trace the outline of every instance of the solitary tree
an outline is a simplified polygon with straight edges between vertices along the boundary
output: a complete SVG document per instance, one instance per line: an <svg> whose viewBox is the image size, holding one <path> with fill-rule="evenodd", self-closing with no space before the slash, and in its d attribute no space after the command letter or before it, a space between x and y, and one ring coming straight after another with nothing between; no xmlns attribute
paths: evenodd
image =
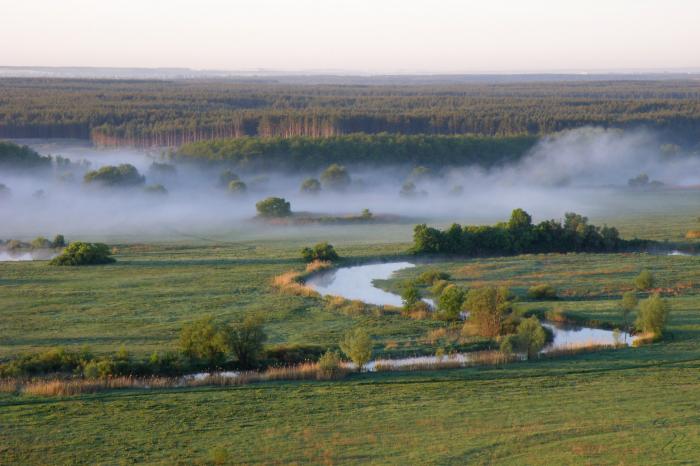
<svg viewBox="0 0 700 466"><path fill-rule="evenodd" d="M401 295L402 301L405 309L407 310L414 306L421 299L419 289L412 283L410 283L405 286Z"/></svg>
<svg viewBox="0 0 700 466"><path fill-rule="evenodd" d="M640 308L635 325L640 330L646 333L651 333L657 337L662 334L666 326L670 312L670 306L667 300L662 299L658 293L656 293L640 303Z"/></svg>
<svg viewBox="0 0 700 466"><path fill-rule="evenodd" d="M260 217L285 217L291 215L291 206L289 202L282 198L276 197L270 197L256 203L256 208Z"/></svg>
<svg viewBox="0 0 700 466"><path fill-rule="evenodd" d="M528 360L536 357L544 346L546 339L546 334L539 321L536 316L531 317L523 320L518 326L516 339L518 348L527 354Z"/></svg>
<svg viewBox="0 0 700 466"><path fill-rule="evenodd" d="M353 361L357 367L360 372L365 364L370 361L372 354L372 340L368 333L363 328L359 327L346 333L343 339L340 343L340 347L343 353Z"/></svg>
<svg viewBox="0 0 700 466"><path fill-rule="evenodd" d="M459 287L455 285L448 285L440 295L438 301L438 311L441 317L450 320L455 320L459 318L459 314L463 308L465 297L465 292Z"/></svg>
<svg viewBox="0 0 700 466"><path fill-rule="evenodd" d="M231 351L242 368L250 368L255 366L263 352L264 344L267 338L263 326L263 320L256 316L247 316L242 322L231 327L228 334L228 343Z"/></svg>
<svg viewBox="0 0 700 466"><path fill-rule="evenodd" d="M332 190L341 191L349 187L351 180L350 176L346 168L337 164L332 164L322 173L320 179L324 186Z"/></svg>
<svg viewBox="0 0 700 466"><path fill-rule="evenodd" d="M225 360L229 347L229 330L224 326L217 324L209 315L184 325L180 333L180 348L183 354L193 361L200 363L204 363L209 367L216 367L221 365Z"/></svg>
<svg viewBox="0 0 700 466"><path fill-rule="evenodd" d="M469 310L469 320L474 323L480 335L488 337L494 337L500 334L501 330L501 324L506 313L510 311L511 305L511 294L507 288L484 287L486 288L471 289L467 295L465 307Z"/></svg>

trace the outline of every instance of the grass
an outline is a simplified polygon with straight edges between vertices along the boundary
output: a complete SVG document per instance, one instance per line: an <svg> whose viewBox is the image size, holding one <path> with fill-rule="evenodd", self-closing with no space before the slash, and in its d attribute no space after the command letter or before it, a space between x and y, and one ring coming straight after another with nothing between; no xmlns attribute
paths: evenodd
<svg viewBox="0 0 700 466"><path fill-rule="evenodd" d="M318 381L302 370L297 381L281 370L260 383L230 386L167 387L156 391L134 387L48 398L39 391L19 393L15 380L0 383L0 464L86 464L128 462L159 464L263 463L490 464L602 464L697 463L700 459L700 302L700 258L630 254L596 255L572 254L457 260L411 268L380 284L388 290L432 267L447 271L461 286L508 285L519 295L518 312L558 313L577 320L622 325L617 302L643 267L655 272L659 290L669 298L673 309L667 339L633 348L574 348L556 357L530 362L450 369L434 366L423 372L395 371L350 375L341 381ZM432 354L450 334L439 321L410 319L397 312L360 312L353 304L283 293L271 286L274 278L287 272L304 273L305 267L298 258L300 248L317 240L285 238L208 244L196 243L121 244L115 265L81 269L57 269L41 263L0 263L0 359L53 346L89 346L96 352L113 352L124 344L136 357L173 347L181 324L203 314L234 321L251 311L264 312L271 344L288 343L334 345L346 330L363 323L375 337L376 355ZM366 228L350 238L345 227L334 236L323 230L341 255L353 261L400 254L408 245L386 236L399 230L384 226ZM628 236L680 239L697 223L694 217L660 214L626 218L614 223ZM543 282L556 287L561 299L544 301L526 298L528 288Z"/></svg>

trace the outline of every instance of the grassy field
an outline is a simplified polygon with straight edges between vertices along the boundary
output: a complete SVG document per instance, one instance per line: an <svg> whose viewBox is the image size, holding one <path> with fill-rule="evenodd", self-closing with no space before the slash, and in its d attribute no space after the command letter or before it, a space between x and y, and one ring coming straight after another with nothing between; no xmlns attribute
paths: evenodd
<svg viewBox="0 0 700 466"><path fill-rule="evenodd" d="M673 311L668 340L652 345L497 367L409 373L357 374L338 382L279 382L245 386L178 389L160 391L126 390L64 398L44 398L0 393L0 464L55 463L310 463L449 464L482 463L537 464L585 464L698 463L700 438L700 258L638 254L587 255L569 254L449 261L407 269L383 285L393 289L403 280L434 266L447 271L462 286L507 285L522 297L532 284L549 283L558 288L561 300L549 302L520 301L522 308L559 309L582 318L620 324L617 302L641 268L654 271L660 289L670 299ZM70 269L49 267L44 263L0 263L0 359L57 346L88 346L95 352L116 351L121 345L138 355L174 347L181 324L205 313L233 321L252 311L265 313L271 342L335 345L345 330L361 322L368 326L380 351L391 342L413 349L436 324L432 321L415 321L396 315L349 315L325 308L318 299L283 295L270 288L271 277L292 269L302 270L298 249L318 238L294 234L291 239L188 241L119 244L116 265ZM356 260L395 256L406 250L410 225L339 231L332 239L343 256ZM655 231L655 239L678 239L697 220L683 216L622 219L623 231L629 236Z"/></svg>

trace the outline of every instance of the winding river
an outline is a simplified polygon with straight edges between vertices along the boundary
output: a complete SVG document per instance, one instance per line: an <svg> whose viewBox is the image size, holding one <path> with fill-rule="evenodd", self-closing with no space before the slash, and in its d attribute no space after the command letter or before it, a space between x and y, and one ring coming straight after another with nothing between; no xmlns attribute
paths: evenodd
<svg viewBox="0 0 700 466"><path fill-rule="evenodd" d="M392 262L344 267L322 272L312 276L305 283L321 294L337 296L352 300L361 300L369 304L378 305L402 306L402 301L399 295L379 289L374 284L374 280L388 279L396 272L416 265L409 262ZM576 326L545 321L543 325L553 332L554 340L542 351L546 352L556 349L585 344L612 345L616 343L614 331L593 328ZM374 361L368 367L369 371L378 363L397 365L412 365L418 363L429 363L437 358L433 356L396 360ZM621 332L620 339L627 345L631 345L632 339L627 333ZM467 358L468 354L452 356L460 358Z"/></svg>

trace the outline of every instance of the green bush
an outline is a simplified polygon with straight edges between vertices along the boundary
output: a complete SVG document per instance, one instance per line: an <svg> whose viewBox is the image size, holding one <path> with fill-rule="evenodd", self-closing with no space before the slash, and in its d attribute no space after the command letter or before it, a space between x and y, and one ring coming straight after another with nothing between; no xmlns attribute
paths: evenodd
<svg viewBox="0 0 700 466"><path fill-rule="evenodd" d="M240 180L240 178L237 174L230 170L225 170L220 173L218 181L219 186L224 187L228 187L231 182Z"/></svg>
<svg viewBox="0 0 700 466"><path fill-rule="evenodd" d="M97 170L90 171L84 175L84 182L91 184L98 184L107 187L131 187L145 184L145 177L141 175L133 165L129 164L121 164L117 166L104 166Z"/></svg>
<svg viewBox="0 0 700 466"><path fill-rule="evenodd" d="M365 364L370 361L372 354L372 340L368 333L363 328L359 327L346 333L343 339L340 343L340 347L344 354L352 360L357 367L358 371L361 371Z"/></svg>
<svg viewBox="0 0 700 466"><path fill-rule="evenodd" d="M227 188L229 193L234 194L245 194L247 191L247 186L243 181L235 180L229 183Z"/></svg>
<svg viewBox="0 0 700 466"><path fill-rule="evenodd" d="M662 298L656 293L640 303L640 309L635 323L635 327L645 333L652 333L657 338L662 335L667 323L670 312L670 305L668 301Z"/></svg>
<svg viewBox="0 0 700 466"><path fill-rule="evenodd" d="M52 242L52 247L55 248L62 248L66 246L65 236L59 234L54 237L54 238Z"/></svg>
<svg viewBox="0 0 700 466"><path fill-rule="evenodd" d="M52 242L47 239L43 237L36 237L31 243L31 248L34 249L48 249L52 247Z"/></svg>
<svg viewBox="0 0 700 466"><path fill-rule="evenodd" d="M404 309L408 310L421 300L420 292L416 286L412 283L408 283L404 288L401 295L402 300Z"/></svg>
<svg viewBox="0 0 700 466"><path fill-rule="evenodd" d="M211 368L220 367L225 361L229 350L230 328L215 322L212 317L208 316L186 324L182 328L180 333L179 346L183 354L195 363L202 363Z"/></svg>
<svg viewBox="0 0 700 466"><path fill-rule="evenodd" d="M306 262L312 262L316 260L325 261L335 261L339 259L339 256L332 245L326 242L316 244L313 248L306 247L301 250L302 259Z"/></svg>
<svg viewBox="0 0 700 466"><path fill-rule="evenodd" d="M324 187L331 190L340 191L345 190L351 183L351 178L346 168L337 164L332 164L321 174L320 179Z"/></svg>
<svg viewBox="0 0 700 466"><path fill-rule="evenodd" d="M642 291L650 289L654 286L655 280L654 276L651 272L647 270L643 270L634 280L634 284L636 289Z"/></svg>
<svg viewBox="0 0 700 466"><path fill-rule="evenodd" d="M326 353L324 353L318 361L318 366L319 370L318 375L318 379L336 379L343 373L340 356L337 352L328 350Z"/></svg>
<svg viewBox="0 0 700 466"><path fill-rule="evenodd" d="M270 197L256 203L256 208L259 216L271 218L280 217L286 217L291 215L291 206L289 202L282 198L276 197Z"/></svg>
<svg viewBox="0 0 700 466"><path fill-rule="evenodd" d="M257 365L263 353L263 345L267 338L266 334L263 327L263 320L256 316L247 316L242 322L233 326L229 330L228 339L228 343L230 350L240 367L246 369L254 367Z"/></svg>
<svg viewBox="0 0 700 466"><path fill-rule="evenodd" d="M440 296L437 305L438 317L447 320L455 320L459 319L459 315L463 308L465 297L465 291L456 285L450 285L444 289L444 290Z"/></svg>
<svg viewBox="0 0 700 466"><path fill-rule="evenodd" d="M452 277L447 273L436 270L429 270L422 273L417 277L416 282L423 285L432 286L436 281L443 280L448 280Z"/></svg>
<svg viewBox="0 0 700 466"><path fill-rule="evenodd" d="M315 195L321 192L321 183L317 179L313 178L309 178L304 180L301 186L300 191L305 194L311 194Z"/></svg>
<svg viewBox="0 0 700 466"><path fill-rule="evenodd" d="M528 297L532 299L548 300L557 299L557 290L552 286L548 284L541 284L530 287L528 291Z"/></svg>
<svg viewBox="0 0 700 466"><path fill-rule="evenodd" d="M115 259L111 257L111 252L108 246L102 243L90 243L77 241L72 243L64 249L62 253L50 261L50 265L67 266L77 266L107 264L115 262Z"/></svg>

